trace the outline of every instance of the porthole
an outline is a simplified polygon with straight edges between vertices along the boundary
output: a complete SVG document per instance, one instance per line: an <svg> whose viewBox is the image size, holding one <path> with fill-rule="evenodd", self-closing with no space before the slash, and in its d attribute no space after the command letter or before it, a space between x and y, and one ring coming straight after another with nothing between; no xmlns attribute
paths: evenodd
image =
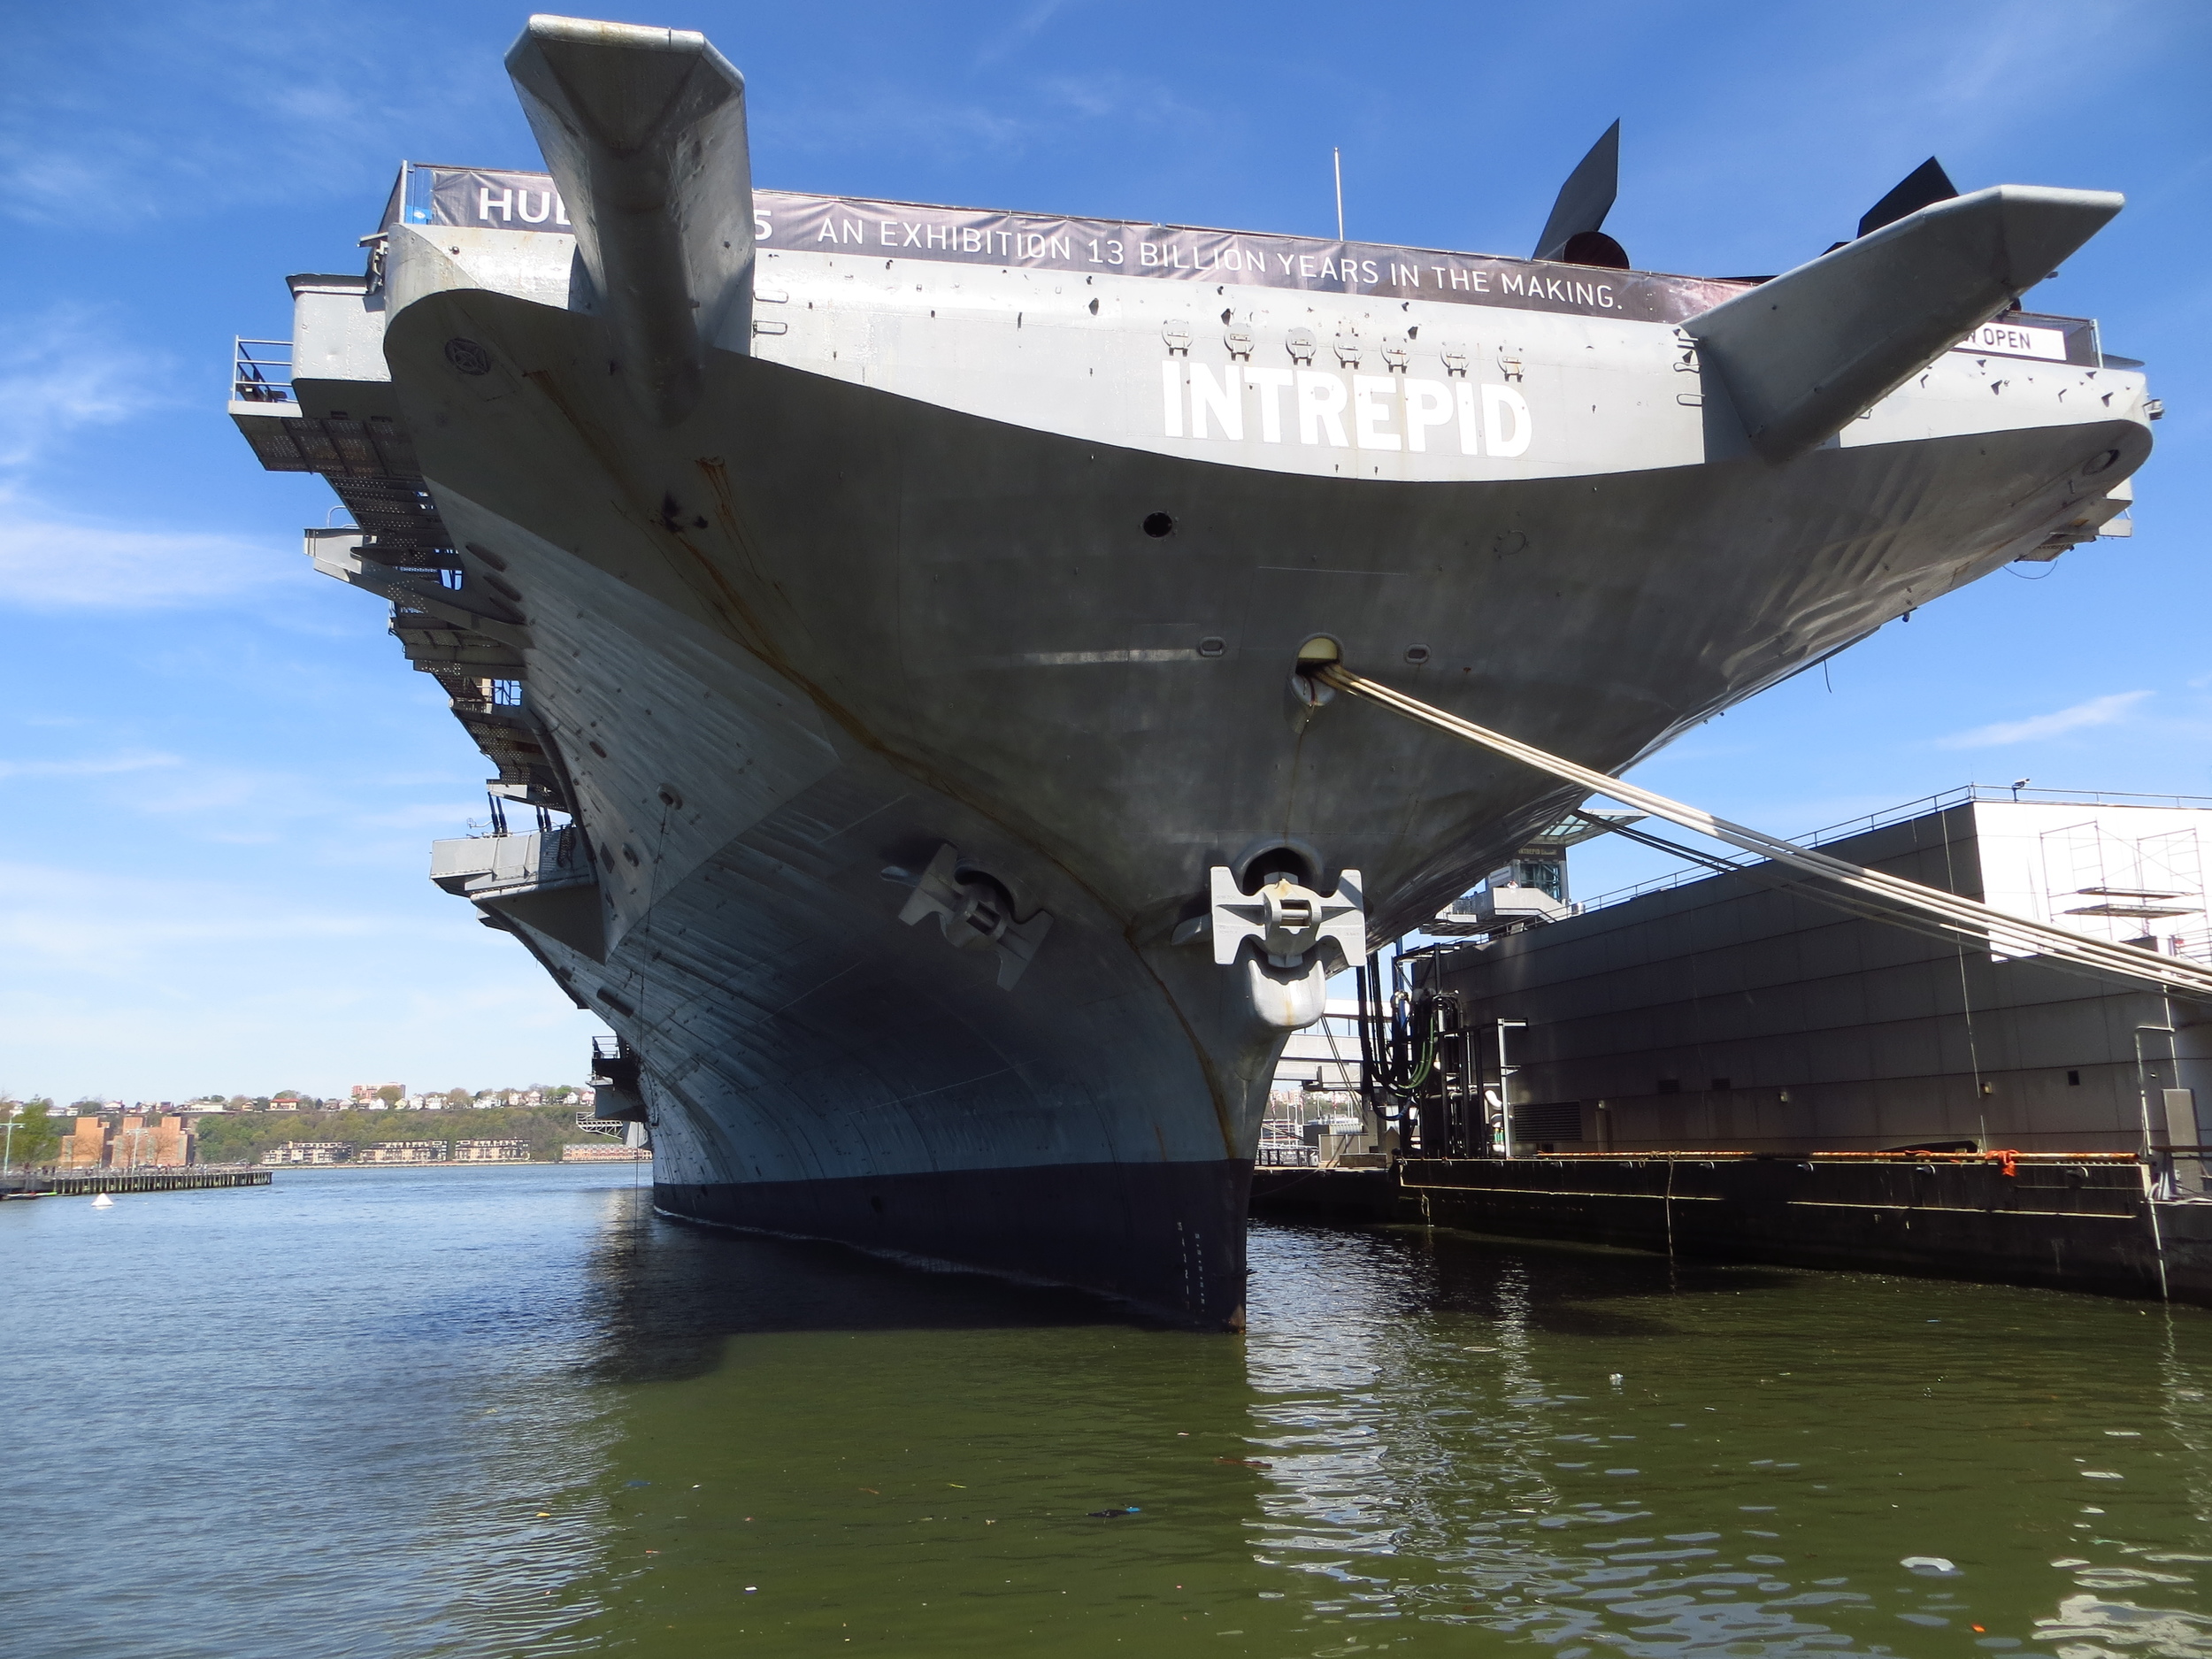
<svg viewBox="0 0 2212 1659"><path fill-rule="evenodd" d="M1429 661L1432 654L1430 649L1424 644L1416 644L1407 648L1403 657L1408 664L1418 666Z"/></svg>
<svg viewBox="0 0 2212 1659"><path fill-rule="evenodd" d="M1155 539L1164 539L1171 534L1176 527L1176 521L1171 515L1164 511L1156 511L1149 514L1143 519L1141 526L1146 536Z"/></svg>

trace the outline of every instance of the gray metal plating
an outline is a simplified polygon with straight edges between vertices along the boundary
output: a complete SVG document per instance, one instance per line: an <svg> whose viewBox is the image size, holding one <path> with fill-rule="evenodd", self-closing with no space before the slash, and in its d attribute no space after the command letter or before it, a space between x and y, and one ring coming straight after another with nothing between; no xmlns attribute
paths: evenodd
<svg viewBox="0 0 2212 1659"><path fill-rule="evenodd" d="M2075 320L2010 317L1997 349L1948 349L2116 207L2116 198L2009 188L1938 204L1766 286L1246 237L752 194L738 77L699 36L535 19L510 58L553 176L484 175L397 192L378 285L305 292L298 358L357 365L233 412L270 465L324 470L351 502L370 482L322 455L374 410L382 468L419 467L420 514L320 554L334 573L394 597L396 631L501 764L502 790L573 813L580 855L441 856L441 872L623 1035L652 1118L662 1202L672 1211L1087 1286L1210 1323L1239 1317L1242 1193L1276 1057L1315 974L1425 918L1578 797L1508 761L1301 695L1293 660L1319 635L1363 673L1609 772L1892 618L2018 557L2093 535L2150 445L2142 376L2104 365ZM522 707L503 710L475 672L512 677Z"/></svg>

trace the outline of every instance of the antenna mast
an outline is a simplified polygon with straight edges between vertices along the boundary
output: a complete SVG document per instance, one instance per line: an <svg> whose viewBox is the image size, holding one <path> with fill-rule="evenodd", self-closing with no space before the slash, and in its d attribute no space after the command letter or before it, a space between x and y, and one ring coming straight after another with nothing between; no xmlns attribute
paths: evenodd
<svg viewBox="0 0 2212 1659"><path fill-rule="evenodd" d="M1342 242L1345 238L1341 173L1340 148L1333 147L1333 159L1335 184L1335 196L1338 241Z"/></svg>

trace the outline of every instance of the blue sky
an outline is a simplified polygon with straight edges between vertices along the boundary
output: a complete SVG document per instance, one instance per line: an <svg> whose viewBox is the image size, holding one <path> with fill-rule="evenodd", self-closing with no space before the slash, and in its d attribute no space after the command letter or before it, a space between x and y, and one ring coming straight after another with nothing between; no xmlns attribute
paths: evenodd
<svg viewBox="0 0 2212 1659"><path fill-rule="evenodd" d="M524 955L426 882L426 842L481 816L484 764L384 632L380 604L307 572L297 535L332 505L319 480L262 474L222 411L230 336L288 334L286 272L354 269L400 158L532 166L538 161L498 62L524 12L489 4L18 4L0 81L0 617L8 643L0 712L0 996L7 1034L0 1087L135 1099L391 1079L433 1087L577 1078L591 1030ZM2138 535L1988 580L1688 737L1638 773L1641 782L1786 833L1975 780L2212 795L2212 653L2206 649L2207 368L2212 362L2212 7L2166 3L1386 4L725 4L685 3L616 17L704 29L748 74L757 179L786 188L1317 234L1331 228L1330 146L1343 147L1348 228L1357 238L1519 254L1531 247L1561 178L1609 120L1624 119L1622 197L1608 227L1643 267L1715 273L1784 270L1849 233L1862 211L1932 151L1964 188L2011 180L2124 190L2131 204L2034 303L2102 319L2108 349L2147 359L2170 412L2139 487ZM1655 872L1652 855L1602 842L1576 856L1585 894Z"/></svg>

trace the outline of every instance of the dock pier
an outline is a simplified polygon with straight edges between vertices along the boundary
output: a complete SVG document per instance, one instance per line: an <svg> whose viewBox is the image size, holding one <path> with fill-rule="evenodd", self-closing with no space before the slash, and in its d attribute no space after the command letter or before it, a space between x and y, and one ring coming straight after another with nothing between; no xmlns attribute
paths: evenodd
<svg viewBox="0 0 2212 1659"><path fill-rule="evenodd" d="M2212 1305L2212 1201L2174 1183L2162 1161L2117 1153L1807 1154L1689 1153L1402 1159L1381 1169L1262 1168L1255 1171L1251 1211L1257 1217L1329 1225L1425 1225L1511 1239L1567 1241L1697 1256L2027 1284Z"/></svg>
<svg viewBox="0 0 2212 1659"><path fill-rule="evenodd" d="M267 1169L205 1170L186 1168L142 1171L87 1170L76 1171L18 1171L0 1178L0 1201L49 1196L137 1194L269 1186L272 1173Z"/></svg>

